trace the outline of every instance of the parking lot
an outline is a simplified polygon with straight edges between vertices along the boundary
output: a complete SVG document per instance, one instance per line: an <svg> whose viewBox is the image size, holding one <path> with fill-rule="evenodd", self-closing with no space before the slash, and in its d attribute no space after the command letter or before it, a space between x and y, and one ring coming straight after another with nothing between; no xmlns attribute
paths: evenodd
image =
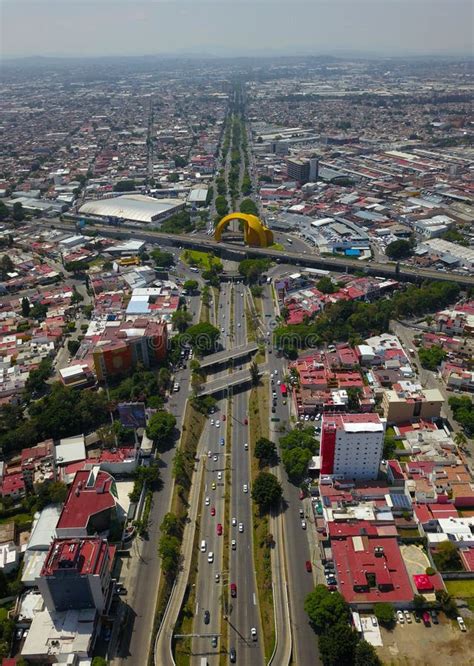
<svg viewBox="0 0 474 666"><path fill-rule="evenodd" d="M471 666L474 652L474 631L468 627L468 632L462 634L456 624L447 619L444 615L440 615L440 624L427 627L420 623L398 625L391 631L381 628L383 648L377 648L377 653L385 664L396 666L446 666L446 664L452 664L456 666Z"/></svg>

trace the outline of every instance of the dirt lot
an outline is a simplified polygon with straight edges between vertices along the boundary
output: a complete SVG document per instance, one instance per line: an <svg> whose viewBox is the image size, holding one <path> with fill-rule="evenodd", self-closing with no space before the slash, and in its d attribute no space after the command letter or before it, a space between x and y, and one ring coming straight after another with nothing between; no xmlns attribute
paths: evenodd
<svg viewBox="0 0 474 666"><path fill-rule="evenodd" d="M461 633L458 627L441 615L439 625L432 625L428 628L421 623L397 625L393 631L381 630L384 647L376 649L385 666L445 666L450 664L457 666L472 666L474 650L474 631L472 622L467 633Z"/></svg>

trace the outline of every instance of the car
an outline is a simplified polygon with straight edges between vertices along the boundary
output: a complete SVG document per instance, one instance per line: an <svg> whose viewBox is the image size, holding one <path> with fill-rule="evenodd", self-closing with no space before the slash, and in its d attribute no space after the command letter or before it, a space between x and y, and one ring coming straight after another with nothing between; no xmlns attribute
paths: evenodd
<svg viewBox="0 0 474 666"><path fill-rule="evenodd" d="M237 595L237 587L235 583L231 583L230 585L230 589L231 597L236 597Z"/></svg>
<svg viewBox="0 0 474 666"><path fill-rule="evenodd" d="M436 610L431 610L431 617L434 624L439 624L438 614Z"/></svg>
<svg viewBox="0 0 474 666"><path fill-rule="evenodd" d="M18 628L15 633L15 637L17 641L20 641L23 637L24 633L24 629L22 628Z"/></svg>
<svg viewBox="0 0 474 666"><path fill-rule="evenodd" d="M214 480L211 485L211 487L214 491L216 488L216 483Z"/></svg>
<svg viewBox="0 0 474 666"><path fill-rule="evenodd" d="M425 611L424 611L422 615L422 619L425 626L426 627L430 627L431 625L430 620L430 616L429 612Z"/></svg>
<svg viewBox="0 0 474 666"><path fill-rule="evenodd" d="M466 626L462 617L460 616L459 615L456 619L457 622L459 627L462 632L466 632L467 630Z"/></svg>
<svg viewBox="0 0 474 666"><path fill-rule="evenodd" d="M253 641L257 641L257 631L255 627L252 627L251 630L251 637Z"/></svg>
<svg viewBox="0 0 474 666"><path fill-rule="evenodd" d="M278 387L279 386L281 385L281 381L279 379L277 382Z"/></svg>
<svg viewBox="0 0 474 666"><path fill-rule="evenodd" d="M207 497L205 499L205 505L208 506L210 505L210 499L211 498Z"/></svg>
<svg viewBox="0 0 474 666"><path fill-rule="evenodd" d="M209 563L213 563L214 559L214 554L212 551L208 553L208 561Z"/></svg>
<svg viewBox="0 0 474 666"><path fill-rule="evenodd" d="M218 644L218 637L216 636L212 636L211 642L211 646L214 648L216 648Z"/></svg>
<svg viewBox="0 0 474 666"><path fill-rule="evenodd" d="M225 331L224 327L222 327L221 330L222 333L226 332Z"/></svg>
<svg viewBox="0 0 474 666"><path fill-rule="evenodd" d="M232 520L232 525L235 526L237 525L237 521L236 517L233 517Z"/></svg>
<svg viewBox="0 0 474 666"><path fill-rule="evenodd" d="M231 548L232 550L236 550L237 545L236 540L232 540L231 543Z"/></svg>
<svg viewBox="0 0 474 666"><path fill-rule="evenodd" d="M241 323L239 321L237 325L239 327L241 327Z"/></svg>
<svg viewBox="0 0 474 666"><path fill-rule="evenodd" d="M275 391L274 390L272 394L274 399L275 397L276 399L276 395L277 395Z"/></svg>
<svg viewBox="0 0 474 666"><path fill-rule="evenodd" d="M303 518L304 516L304 512L303 508L300 508L299 510L299 514L300 518Z"/></svg>
<svg viewBox="0 0 474 666"><path fill-rule="evenodd" d="M213 425L215 424L215 420L212 418L211 417L210 424Z"/></svg>
<svg viewBox="0 0 474 666"><path fill-rule="evenodd" d="M244 425L248 425L248 418L245 418L244 421Z"/></svg>
<svg viewBox="0 0 474 666"><path fill-rule="evenodd" d="M400 624L404 624L405 620L404 613L400 610L398 610L396 614L397 615L397 619L399 623Z"/></svg>
<svg viewBox="0 0 474 666"><path fill-rule="evenodd" d="M216 428L219 428L220 426L220 421L218 420L216 420L215 423Z"/></svg>
<svg viewBox="0 0 474 666"><path fill-rule="evenodd" d="M243 484L243 491L244 493L248 493L248 486L247 484Z"/></svg>
<svg viewBox="0 0 474 666"><path fill-rule="evenodd" d="M283 405L286 405L287 404L287 400L285 398L283 401Z"/></svg>
<svg viewBox="0 0 474 666"><path fill-rule="evenodd" d="M301 522L301 526L303 530L306 530L307 525L305 520L302 520Z"/></svg>
<svg viewBox="0 0 474 666"><path fill-rule="evenodd" d="M209 624L210 620L210 614L209 610L205 610L204 613L204 622L206 625Z"/></svg>
<svg viewBox="0 0 474 666"><path fill-rule="evenodd" d="M215 582L218 583L220 582L220 575L221 574L217 573L215 575Z"/></svg>
<svg viewBox="0 0 474 666"><path fill-rule="evenodd" d="M412 619L411 615L408 610L405 610L404 613L405 619L408 624L412 623Z"/></svg>
<svg viewBox="0 0 474 666"><path fill-rule="evenodd" d="M375 616L371 616L371 620L372 626L376 627L378 626L378 622L376 617Z"/></svg>
<svg viewBox="0 0 474 666"><path fill-rule="evenodd" d="M215 507L211 507L211 508L210 512L211 516L215 516L216 512L216 511Z"/></svg>
<svg viewBox="0 0 474 666"><path fill-rule="evenodd" d="M218 457L217 454L214 454L213 459L214 462L217 462L218 461Z"/></svg>
<svg viewBox="0 0 474 666"><path fill-rule="evenodd" d="M271 408L272 413L276 413L276 407L274 406L272 406L272 410Z"/></svg>
<svg viewBox="0 0 474 666"><path fill-rule="evenodd" d="M117 584L115 588L115 592L120 596L125 596L127 593L127 591L125 587L121 584Z"/></svg>
<svg viewBox="0 0 474 666"><path fill-rule="evenodd" d="M218 480L222 480L222 472L219 471L217 474L217 476Z"/></svg>
<svg viewBox="0 0 474 666"><path fill-rule="evenodd" d="M421 618L419 614L420 613L415 613L414 618L415 616L415 621L416 623L420 623L421 622Z"/></svg>
<svg viewBox="0 0 474 666"><path fill-rule="evenodd" d="M275 377L278 373L278 371L276 368L274 371L274 372Z"/></svg>
<svg viewBox="0 0 474 666"><path fill-rule="evenodd" d="M302 414L299 416L299 420L301 421L304 421L305 417L304 414Z"/></svg>
<svg viewBox="0 0 474 666"><path fill-rule="evenodd" d="M305 498L305 494L304 490L301 489L299 493L299 499L301 500Z"/></svg>
<svg viewBox="0 0 474 666"><path fill-rule="evenodd" d="M223 528L222 530L222 524L220 523L218 523L216 529L218 537L222 535Z"/></svg>
<svg viewBox="0 0 474 666"><path fill-rule="evenodd" d="M312 572L312 565L310 561L308 559L305 564L306 571L308 572Z"/></svg>
<svg viewBox="0 0 474 666"><path fill-rule="evenodd" d="M226 421L226 417L225 413L222 417L222 421L225 422Z"/></svg>
<svg viewBox="0 0 474 666"><path fill-rule="evenodd" d="M248 450L249 446L248 447L248 443L245 443L244 445L244 449L247 450Z"/></svg>
<svg viewBox="0 0 474 666"><path fill-rule="evenodd" d="M221 446L224 446L225 445L225 441L224 437L221 437L220 442Z"/></svg>
<svg viewBox="0 0 474 666"><path fill-rule="evenodd" d="M231 663L236 663L236 652L235 648L231 648L229 652L229 658Z"/></svg>
<svg viewBox="0 0 474 666"><path fill-rule="evenodd" d="M310 417L309 413L308 415L307 413L304 418L305 421L309 421Z"/></svg>
<svg viewBox="0 0 474 666"><path fill-rule="evenodd" d="M212 453L211 450L208 450L208 458L211 458L212 457Z"/></svg>
<svg viewBox="0 0 474 666"><path fill-rule="evenodd" d="M242 522L240 522L238 526L238 530L241 534L244 530L244 526Z"/></svg>

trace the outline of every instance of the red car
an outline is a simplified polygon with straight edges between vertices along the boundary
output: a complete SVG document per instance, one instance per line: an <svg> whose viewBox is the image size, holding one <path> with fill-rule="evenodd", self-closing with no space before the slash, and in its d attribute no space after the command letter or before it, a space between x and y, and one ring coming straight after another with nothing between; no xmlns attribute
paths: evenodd
<svg viewBox="0 0 474 666"><path fill-rule="evenodd" d="M307 573L308 572L312 572L312 565L310 561L308 559L305 564Z"/></svg>
<svg viewBox="0 0 474 666"><path fill-rule="evenodd" d="M247 425L248 425L248 418L245 418L244 420L244 424Z"/></svg>
<svg viewBox="0 0 474 666"><path fill-rule="evenodd" d="M210 509L211 516L215 516L216 512L215 507L211 507L211 511Z"/></svg>
<svg viewBox="0 0 474 666"><path fill-rule="evenodd" d="M236 597L237 595L237 587L235 583L231 583L230 586L231 597Z"/></svg>
<svg viewBox="0 0 474 666"><path fill-rule="evenodd" d="M222 417L222 421L226 421L226 416L225 413Z"/></svg>
<svg viewBox="0 0 474 666"><path fill-rule="evenodd" d="M218 523L217 526L217 535L220 536L222 535L223 527L222 529L222 524Z"/></svg>
<svg viewBox="0 0 474 666"><path fill-rule="evenodd" d="M304 490L300 490L299 497L300 501L301 500L305 498L305 494Z"/></svg>

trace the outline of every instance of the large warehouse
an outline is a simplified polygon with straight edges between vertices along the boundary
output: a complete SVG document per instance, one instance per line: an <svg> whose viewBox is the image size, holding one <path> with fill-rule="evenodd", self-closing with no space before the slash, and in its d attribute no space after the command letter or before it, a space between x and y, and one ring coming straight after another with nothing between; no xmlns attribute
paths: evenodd
<svg viewBox="0 0 474 666"><path fill-rule="evenodd" d="M185 201L178 199L157 199L145 195L137 194L132 195L125 195L112 198L90 201L83 204L79 210L79 214L108 218L115 218L145 223L158 222L163 221L177 212L185 206Z"/></svg>

